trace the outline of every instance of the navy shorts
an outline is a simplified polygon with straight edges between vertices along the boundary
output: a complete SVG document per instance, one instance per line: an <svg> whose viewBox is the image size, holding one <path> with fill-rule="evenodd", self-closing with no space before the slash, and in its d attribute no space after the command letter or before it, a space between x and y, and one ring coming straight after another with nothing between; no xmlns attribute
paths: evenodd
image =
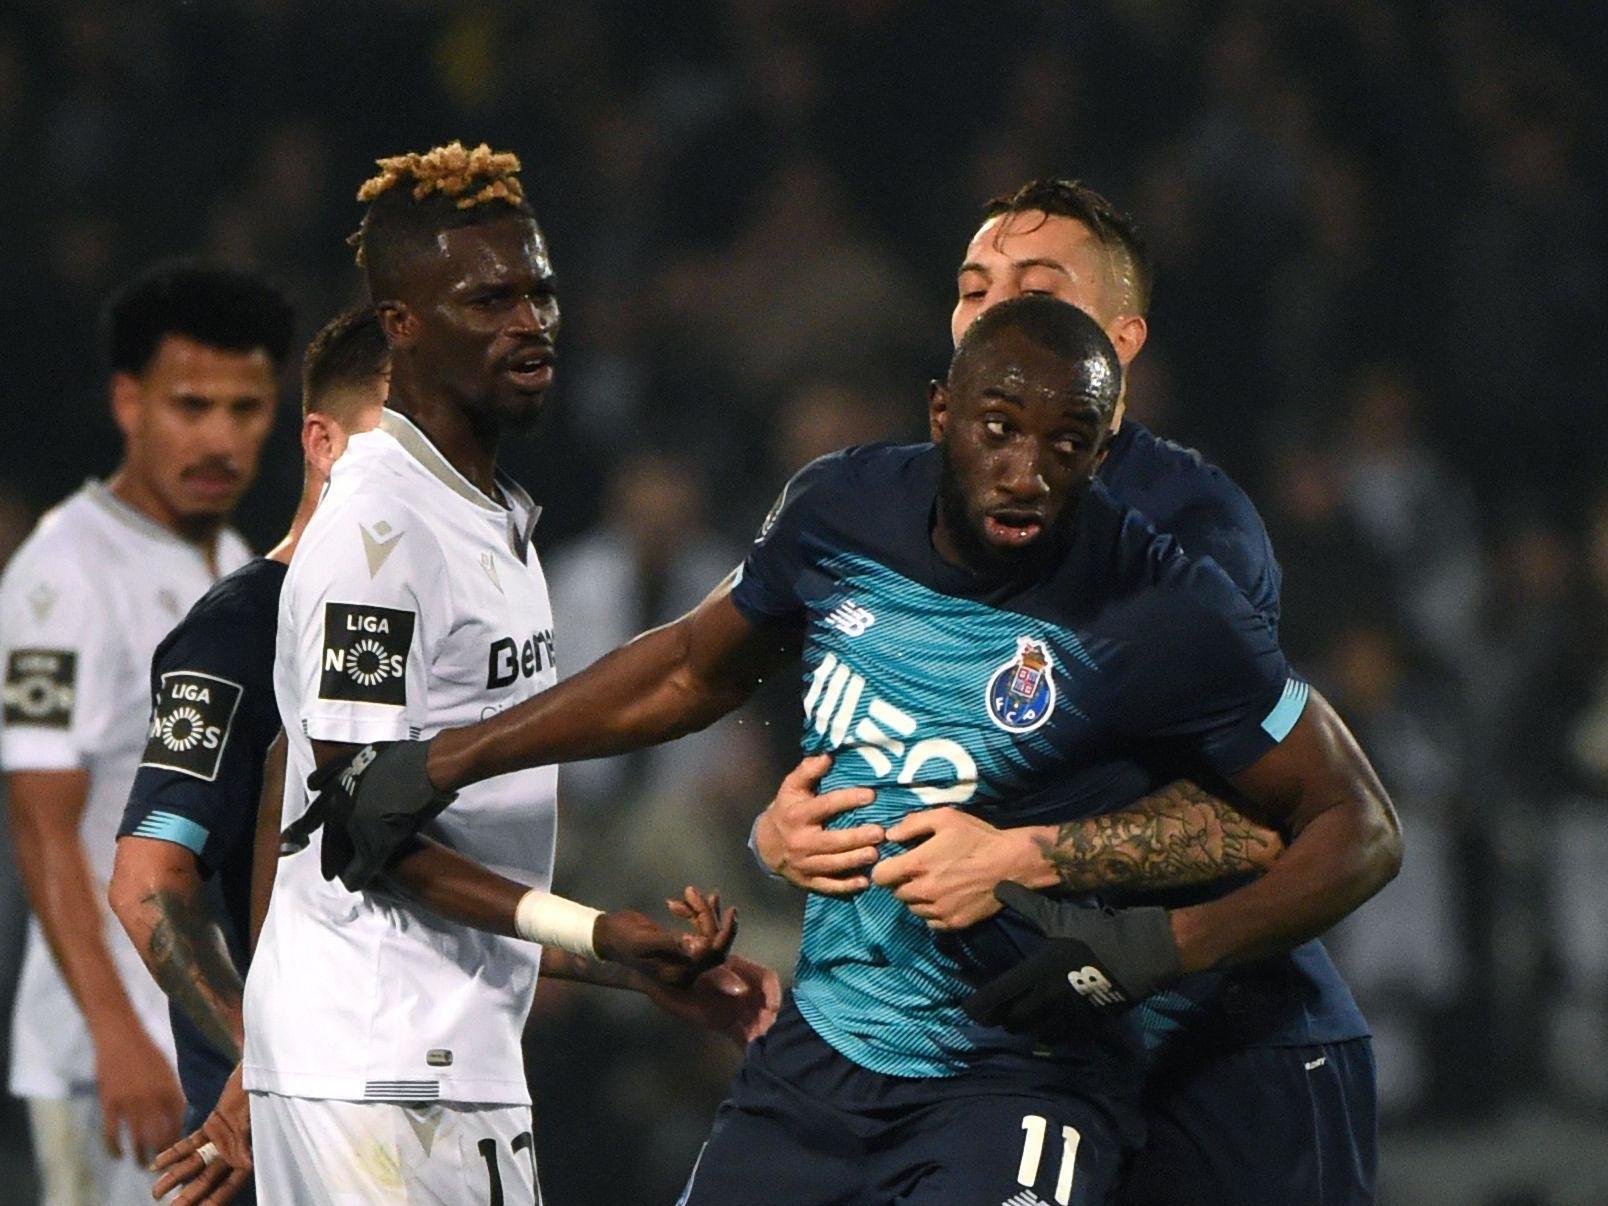
<svg viewBox="0 0 1608 1206"><path fill-rule="evenodd" d="M1370 1206L1375 1200L1377 1141L1375 1070L1370 1039L1362 1038L1322 1045L1202 1051L1157 1072L1148 1085L1145 1099L1146 1143L1124 1173L1118 1200L1124 1206Z"/></svg>
<svg viewBox="0 0 1608 1206"><path fill-rule="evenodd" d="M771 1031L752 1045L699 1157L678 1206L1099 1206L1112 1201L1119 1169L1139 1138L1136 1106L1067 1089L1064 1071L1049 1065L1016 1078L994 1073L932 1079L891 1077L867 1070L838 1053L814 1032L789 1000Z"/></svg>

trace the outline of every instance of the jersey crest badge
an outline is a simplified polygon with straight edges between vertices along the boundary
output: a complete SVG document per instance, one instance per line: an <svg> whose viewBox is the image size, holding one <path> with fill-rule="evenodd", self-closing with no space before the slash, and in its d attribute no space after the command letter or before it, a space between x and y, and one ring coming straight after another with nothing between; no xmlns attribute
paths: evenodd
<svg viewBox="0 0 1608 1206"><path fill-rule="evenodd" d="M1037 730L1048 720L1056 705L1056 690L1053 673L1053 663L1047 643L1027 637L1019 637L1017 654L1014 659L999 666L990 677L986 693L986 705L991 719L1000 728L1016 736Z"/></svg>

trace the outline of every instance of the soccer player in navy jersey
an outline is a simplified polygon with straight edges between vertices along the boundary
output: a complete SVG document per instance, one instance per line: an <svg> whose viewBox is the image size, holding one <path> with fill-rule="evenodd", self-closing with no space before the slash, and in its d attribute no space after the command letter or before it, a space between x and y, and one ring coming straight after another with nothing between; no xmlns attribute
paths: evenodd
<svg viewBox="0 0 1608 1206"><path fill-rule="evenodd" d="M353 840L349 887L383 867L387 835L409 814L430 815L457 786L520 767L620 753L705 726L738 705L762 677L804 647L805 752L838 752L826 787L874 788L875 799L848 819L892 829L911 812L955 803L1002 822L1069 819L1136 799L1152 773L1134 758L1143 749L1164 765L1227 778L1259 821L1290 833L1289 849L1262 877L1218 900L1177 910L1086 911L1081 931L1125 994L1138 998L1191 972L1247 961L1315 936L1380 888L1400 862L1399 832L1385 792L1337 716L1289 672L1269 623L1210 559L1193 560L1091 481L1107 449L1122 373L1111 342L1081 310L1051 298L1002 302L969 329L929 406L934 444L849 450L807 466L784 491L741 570L686 617L640 637L579 675L481 724L436 735L421 759L410 742L360 752L324 804ZM1111 1201L1123 1156L1138 1135L1138 1062L1129 1030L1094 1020L1047 1047L965 1015L972 979L994 972L1000 922L946 943L879 884L850 897L810 897L794 999L745 1062L684 1199L712 1203Z"/></svg>
<svg viewBox="0 0 1608 1206"><path fill-rule="evenodd" d="M1128 1206L1178 1202L1177 1186L1187 1186L1188 1202L1222 1206L1371 1200L1377 1154L1374 1066L1367 1024L1320 942L1315 940L1230 973L1195 977L1144 1007L1144 1058L1154 1064L1146 1089L1147 1144L1128 1170L1123 1189ZM879 861L874 878L936 927L958 930L998 910L992 887L1002 880L1070 891L1104 891L1112 901L1187 904L1221 893L1266 866L1282 847L1281 836L1242 816L1215 786L1180 777L1117 809L1060 824L998 828L973 811L940 807L909 818L888 834L875 826L826 829L826 822L857 799L842 791L818 798L811 789L828 762L819 758L790 778L754 829L755 850L770 869L805 889L834 895L864 888L885 838L913 849ZM1012 296L1050 295L1075 304L1100 322L1126 368L1145 346L1153 278L1148 252L1132 221L1096 192L1074 181L1048 177L990 201L957 272L957 301L950 324L956 344L981 313ZM1278 626L1280 571L1260 515L1235 483L1200 456L1125 418L1119 405L1117 429L1097 478L1118 501L1142 513L1191 556L1211 556L1274 629Z"/></svg>

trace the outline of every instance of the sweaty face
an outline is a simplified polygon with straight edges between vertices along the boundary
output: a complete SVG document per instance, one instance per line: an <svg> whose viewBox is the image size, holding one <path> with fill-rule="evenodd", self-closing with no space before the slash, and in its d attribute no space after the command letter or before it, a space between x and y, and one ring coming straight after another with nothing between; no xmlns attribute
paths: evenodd
<svg viewBox="0 0 1608 1206"><path fill-rule="evenodd" d="M277 389L274 368L266 350L236 351L216 348L181 335L165 336L148 366L140 374L120 374L114 385L117 416L127 441L127 463L144 496L166 513L157 517L182 527L213 527L228 515L255 478L262 447L273 423Z"/></svg>
<svg viewBox="0 0 1608 1206"><path fill-rule="evenodd" d="M447 393L467 411L500 429L530 426L540 415L547 391L553 383L560 316L555 278L542 235L532 219L513 216L506 220L444 231L437 236L437 254L416 274L415 296L406 299L419 324L409 351L415 372L424 384Z"/></svg>
<svg viewBox="0 0 1608 1206"><path fill-rule="evenodd" d="M958 298L951 320L952 339L957 346L965 332L981 313L1003 300L1030 294L1047 294L1076 306L1106 327L1120 309L1111 284L1111 268L1106 251L1085 224L1073 218L1047 215L1038 211L1003 214L986 222L973 237L957 275Z"/></svg>
<svg viewBox="0 0 1608 1206"><path fill-rule="evenodd" d="M1102 459L1119 383L1110 361L1097 357L1068 362L1015 331L1004 331L974 355L958 380L934 388L930 411L933 439L941 446L943 464L933 542L943 556L985 578L1019 578L1048 570L1063 552L1078 505Z"/></svg>

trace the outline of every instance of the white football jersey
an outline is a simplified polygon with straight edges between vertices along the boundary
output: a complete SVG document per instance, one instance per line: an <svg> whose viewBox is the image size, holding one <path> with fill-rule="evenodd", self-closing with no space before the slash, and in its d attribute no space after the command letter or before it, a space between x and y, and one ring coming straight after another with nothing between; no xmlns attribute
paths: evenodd
<svg viewBox="0 0 1608 1206"><path fill-rule="evenodd" d="M150 669L154 649L216 579L246 563L251 553L235 533L223 531L216 545L217 576L198 547L173 534L92 481L45 515L0 578L0 659L4 664L4 723L0 730L0 766L5 772L88 770L91 784L79 830L103 900L114 862L116 833L146 741L151 708ZM84 1021L51 955L38 921L32 918L13 1017L11 1091L19 1096L56 1098L94 1086L94 1052ZM103 931L130 999L151 1036L172 1055L167 1002L116 919L105 909Z"/></svg>
<svg viewBox="0 0 1608 1206"><path fill-rule="evenodd" d="M551 604L531 539L537 511L518 486L502 484L512 509L486 496L461 477L410 421L387 409L377 430L353 437L296 552L281 593L275 687L290 746L283 823L294 821L308 808L307 777L315 766L310 742L361 743L418 738L481 720L555 683ZM321 829L305 850L280 860L268 917L246 982L246 1088L309 1098L529 1104L519 1041L536 985L540 947L449 924L381 890L354 894L320 873ZM425 833L512 878L545 889L550 885L556 825L556 767L498 776L465 789Z"/></svg>

